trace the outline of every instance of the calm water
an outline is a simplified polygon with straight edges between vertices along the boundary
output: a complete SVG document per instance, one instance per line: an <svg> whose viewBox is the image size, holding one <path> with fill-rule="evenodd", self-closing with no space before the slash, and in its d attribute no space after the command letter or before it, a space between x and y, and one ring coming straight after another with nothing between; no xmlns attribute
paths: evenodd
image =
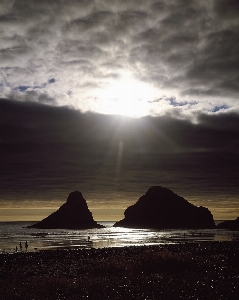
<svg viewBox="0 0 239 300"><path fill-rule="evenodd" d="M168 243L194 242L207 241L229 241L239 239L239 232L233 232L225 230L162 230L140 229L117 228L111 227L115 222L97 222L106 226L106 228L100 229L81 230L43 229L23 228L36 222L0 222L0 253L7 252L15 252L16 247L17 245L19 252L19 242L22 242L24 251L24 244L27 239L29 246L27 251L35 251L48 249L71 248L92 248L117 247L147 245L154 245ZM88 235L90 239L88 242Z"/></svg>

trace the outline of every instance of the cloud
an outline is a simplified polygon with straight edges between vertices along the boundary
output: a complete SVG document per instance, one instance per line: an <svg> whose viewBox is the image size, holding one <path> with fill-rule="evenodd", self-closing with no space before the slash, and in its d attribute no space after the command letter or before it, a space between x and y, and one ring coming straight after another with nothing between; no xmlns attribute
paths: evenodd
<svg viewBox="0 0 239 300"><path fill-rule="evenodd" d="M41 1L31 0L24 1L16 0L1 2L0 31L1 38L0 49L0 66L1 70L0 89L0 96L22 100L23 93L29 99L29 89L34 92L33 101L44 102L46 98L53 99L50 105L70 105L85 111L101 111L102 107L106 109L109 104L102 95L102 91L106 91L127 73L135 80L157 90L156 95L151 98L151 108L144 113L161 114L176 109L169 101L165 106L158 109L154 100L163 97L174 97L177 103L199 103L189 107L179 113L187 117L203 111L216 112L215 107L229 106L233 111L238 111L239 76L237 67L239 63L239 42L237 37L239 26L238 6L237 1L175 1L95 1ZM142 103L149 100L141 98ZM49 82L53 77L55 82Z"/></svg>
<svg viewBox="0 0 239 300"><path fill-rule="evenodd" d="M234 0L220 0L215 2L215 13L219 15L222 19L231 21L232 19L236 19L237 23L238 23L239 8L239 4L238 1Z"/></svg>
<svg viewBox="0 0 239 300"><path fill-rule="evenodd" d="M20 102L12 100L1 99L1 121L2 143L8 145L16 145L22 141L27 141L33 145L56 145L60 144L73 147L82 145L85 148L93 149L95 148L99 151L105 152L108 147L117 147L119 142L123 142L125 146L125 151L133 152L162 153L172 153L193 151L220 152L227 151L237 153L237 149L239 130L239 116L235 113L219 113L225 107L214 108L219 112L216 114L209 115L204 113L198 114L194 123L189 120L177 119L170 115L155 117L143 117L135 120L131 118L90 113L85 114L66 106L64 107L53 107L49 105L42 105L32 102ZM180 102L175 104L175 99L169 99L172 103L172 105L181 106ZM12 141L8 141L10 130L15 135L10 137ZM45 99L45 103L51 100ZM8 137L4 141L4 136Z"/></svg>
<svg viewBox="0 0 239 300"><path fill-rule="evenodd" d="M56 201L61 194L67 195L71 190L81 190L86 198L92 201L92 205L125 207L135 202L151 185L161 185L170 188L179 194L195 202L199 205L213 205L209 200L213 198L215 208L219 202L230 198L233 202L238 196L239 133L239 118L236 113L198 114L197 123L193 123L189 120L177 119L168 115L157 117L146 117L135 119L124 117L91 113L83 113L68 107L55 107L29 102L22 102L6 99L0 99L1 108L0 125L2 167L0 185L2 201L34 201Z"/></svg>

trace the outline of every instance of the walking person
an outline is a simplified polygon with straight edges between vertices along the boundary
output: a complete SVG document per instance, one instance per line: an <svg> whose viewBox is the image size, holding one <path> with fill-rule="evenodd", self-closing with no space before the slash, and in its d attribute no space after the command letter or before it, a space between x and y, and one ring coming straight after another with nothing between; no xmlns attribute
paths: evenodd
<svg viewBox="0 0 239 300"><path fill-rule="evenodd" d="M27 252L28 246L28 242L26 240L25 244L25 248Z"/></svg>
<svg viewBox="0 0 239 300"><path fill-rule="evenodd" d="M20 251L22 251L22 243L21 242L19 243Z"/></svg>

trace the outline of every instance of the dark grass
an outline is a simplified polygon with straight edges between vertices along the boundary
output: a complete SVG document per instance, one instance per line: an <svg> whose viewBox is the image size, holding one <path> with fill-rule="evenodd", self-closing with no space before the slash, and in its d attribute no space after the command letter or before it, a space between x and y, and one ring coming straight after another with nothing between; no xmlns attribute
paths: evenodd
<svg viewBox="0 0 239 300"><path fill-rule="evenodd" d="M31 253L0 254L0 299L136 299L231 299L238 299L239 291L239 242L207 242L199 244L190 244L155 246L95 249L62 250L46 251Z"/></svg>

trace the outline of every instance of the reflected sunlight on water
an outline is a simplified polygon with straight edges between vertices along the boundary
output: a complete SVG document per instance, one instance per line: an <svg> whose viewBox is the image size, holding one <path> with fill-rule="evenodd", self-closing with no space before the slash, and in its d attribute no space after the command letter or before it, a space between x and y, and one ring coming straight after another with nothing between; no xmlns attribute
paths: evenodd
<svg viewBox="0 0 239 300"><path fill-rule="evenodd" d="M19 243L22 242L23 246L25 241L27 240L29 245L28 251L32 251L48 249L81 248L94 248L117 247L151 245L158 245L168 243L198 242L203 241L231 241L239 238L239 232L235 232L224 230L163 230L137 229L117 227L112 227L115 222L98 222L107 228L80 230L48 229L44 229L24 228L27 226L34 223L32 222L2 222L0 225L0 252L15 252L17 246L19 250Z"/></svg>

